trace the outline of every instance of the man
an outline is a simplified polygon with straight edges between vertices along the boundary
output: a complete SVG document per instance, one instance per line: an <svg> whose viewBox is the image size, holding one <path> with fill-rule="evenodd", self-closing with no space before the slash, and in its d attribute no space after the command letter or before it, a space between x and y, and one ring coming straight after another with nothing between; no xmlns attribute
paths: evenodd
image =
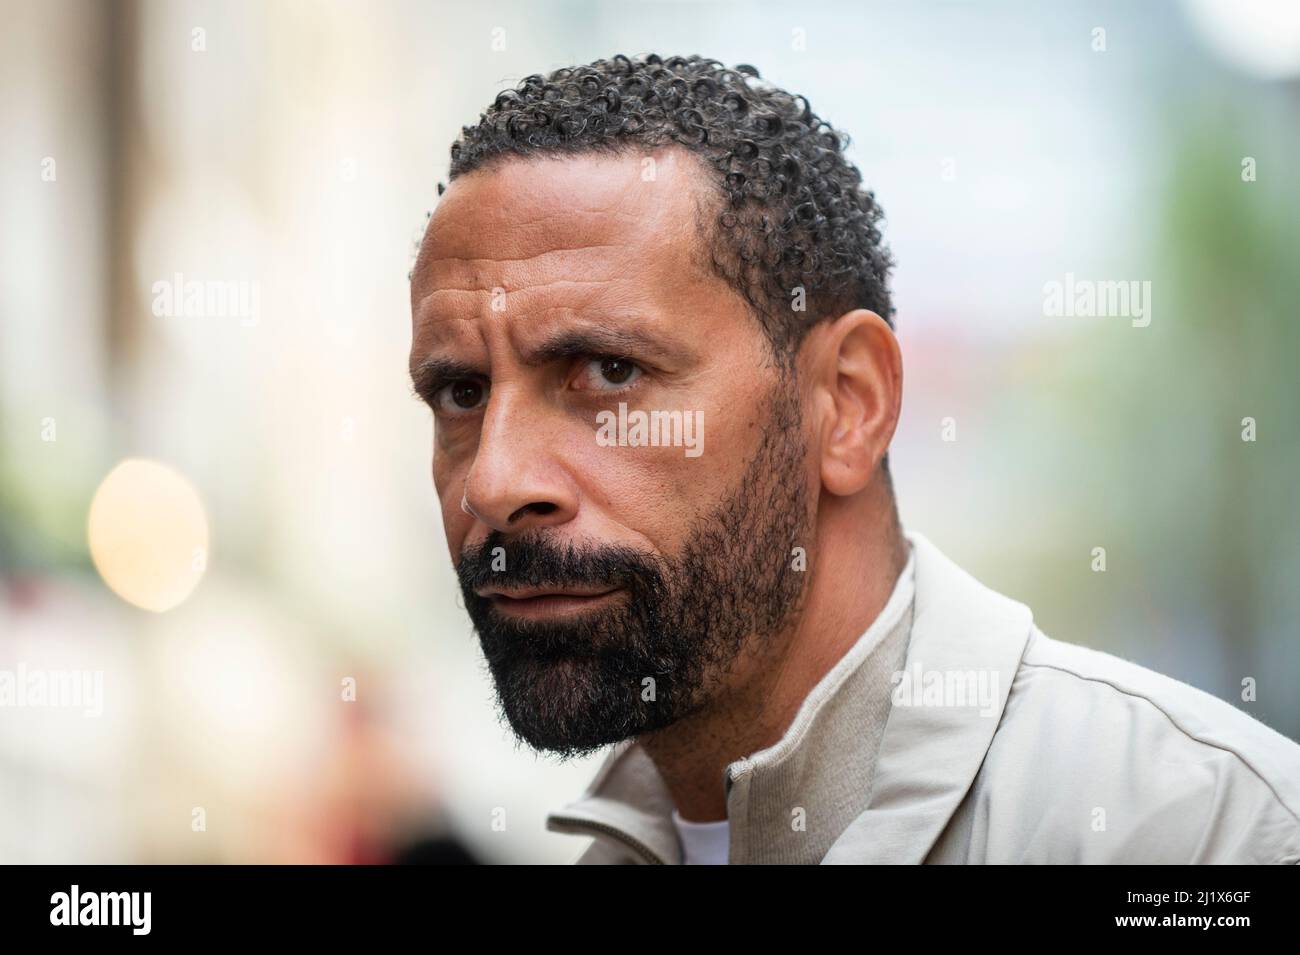
<svg viewBox="0 0 1300 955"><path fill-rule="evenodd" d="M843 153L844 140L799 98L761 82L755 70L694 57L616 58L528 79L500 96L452 148L451 180L431 218L412 276L412 378L435 417L433 471L450 550L507 722L533 749L574 757L614 744L585 796L549 817L549 829L594 837L580 862L1295 862L1300 859L1300 747L1219 700L1119 659L1047 639L1024 606L984 588L898 520L886 454L900 410L902 378L876 201Z"/></svg>

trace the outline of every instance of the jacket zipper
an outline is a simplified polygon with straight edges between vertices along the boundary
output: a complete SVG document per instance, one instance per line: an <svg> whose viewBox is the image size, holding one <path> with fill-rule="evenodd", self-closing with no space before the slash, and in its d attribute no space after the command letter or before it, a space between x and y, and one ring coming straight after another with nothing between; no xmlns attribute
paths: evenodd
<svg viewBox="0 0 1300 955"><path fill-rule="evenodd" d="M553 821L580 828L600 832L612 837L634 851L649 864L661 865L665 863L648 846L613 826L574 818L557 816Z"/></svg>

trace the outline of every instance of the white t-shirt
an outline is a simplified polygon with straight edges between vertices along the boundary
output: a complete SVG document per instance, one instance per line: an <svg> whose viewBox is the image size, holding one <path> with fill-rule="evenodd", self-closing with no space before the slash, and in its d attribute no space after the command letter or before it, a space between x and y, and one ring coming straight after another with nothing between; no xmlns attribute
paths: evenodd
<svg viewBox="0 0 1300 955"><path fill-rule="evenodd" d="M728 863L729 847L729 822L725 819L719 821L702 823L689 821L682 818L674 807L672 814L672 820L677 831L684 850L683 864L692 865L724 865Z"/></svg>

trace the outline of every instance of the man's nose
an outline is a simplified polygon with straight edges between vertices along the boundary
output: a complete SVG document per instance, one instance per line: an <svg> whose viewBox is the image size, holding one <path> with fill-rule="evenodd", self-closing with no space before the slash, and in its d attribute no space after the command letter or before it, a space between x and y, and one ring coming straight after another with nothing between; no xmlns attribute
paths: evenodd
<svg viewBox="0 0 1300 955"><path fill-rule="evenodd" d="M467 477L462 507L489 528L504 532L518 532L536 527L555 526L571 520L577 513L577 492L556 454L556 434L542 423L514 396L494 391L485 410L478 446Z"/></svg>

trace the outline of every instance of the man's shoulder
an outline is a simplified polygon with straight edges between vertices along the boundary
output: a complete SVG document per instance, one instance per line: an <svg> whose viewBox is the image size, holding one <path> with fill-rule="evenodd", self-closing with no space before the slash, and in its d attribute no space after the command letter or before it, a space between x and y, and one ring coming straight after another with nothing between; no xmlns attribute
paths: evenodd
<svg viewBox="0 0 1300 955"><path fill-rule="evenodd" d="M994 779L1004 794L1019 791L1027 797L1020 805L1029 816L1075 828L1080 860L1185 861L1300 861L1300 746L1244 711L1208 693L1114 655L1052 639L1033 627L975 794L990 808Z"/></svg>
<svg viewBox="0 0 1300 955"><path fill-rule="evenodd" d="M1013 698L1032 698L1032 706L1049 706L1056 716L1074 721L1119 720L1135 730L1147 727L1154 736L1168 737L1168 743L1205 757L1206 748L1235 756L1241 764L1255 764L1262 775L1279 775L1285 797L1300 815L1300 745L1271 728L1245 710L1207 692L1113 654L1054 639L1033 628L1012 689Z"/></svg>

